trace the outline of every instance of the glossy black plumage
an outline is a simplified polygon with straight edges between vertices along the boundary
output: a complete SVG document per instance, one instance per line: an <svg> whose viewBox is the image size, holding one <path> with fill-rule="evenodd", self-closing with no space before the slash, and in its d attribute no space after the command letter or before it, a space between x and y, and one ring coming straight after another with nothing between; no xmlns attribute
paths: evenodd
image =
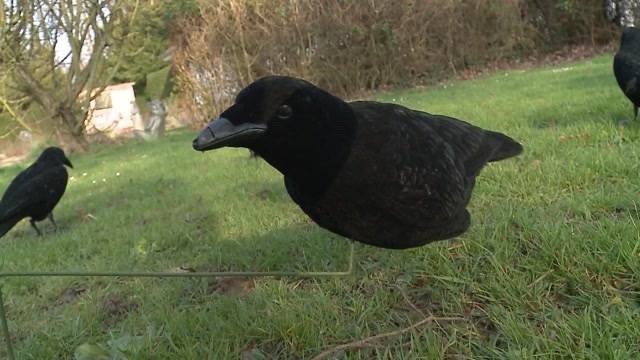
<svg viewBox="0 0 640 360"><path fill-rule="evenodd" d="M6 190L0 202L0 237L7 233L15 224L24 218L30 217L30 223L39 235L42 234L35 224L36 221L41 221L48 217L55 227L52 211L65 192L68 180L68 176L65 166L73 167L61 148L53 147L46 148L34 163L17 175Z"/></svg>
<svg viewBox="0 0 640 360"><path fill-rule="evenodd" d="M420 246L433 241L447 239L463 233L470 225L470 216L466 209L477 175L487 162L502 160L520 154L522 146L503 134L485 130L456 119L413 110L397 105L367 101L345 102L303 80L285 77L267 77L256 81L240 92L234 104L208 125L193 142L194 149L203 151L225 146L246 147L254 151L283 174L287 191L295 202L319 225L340 235L378 247L400 249Z"/></svg>
<svg viewBox="0 0 640 360"><path fill-rule="evenodd" d="M627 97L632 102L634 109L634 120L638 116L638 107L640 107L640 30L632 27L628 27L623 30L620 47L614 58L613 68L615 77L621 89Z"/></svg>

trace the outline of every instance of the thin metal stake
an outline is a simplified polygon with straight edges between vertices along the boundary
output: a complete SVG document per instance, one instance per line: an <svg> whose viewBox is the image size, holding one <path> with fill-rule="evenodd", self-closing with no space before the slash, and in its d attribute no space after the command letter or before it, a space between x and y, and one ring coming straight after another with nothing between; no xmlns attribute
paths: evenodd
<svg viewBox="0 0 640 360"><path fill-rule="evenodd" d="M15 360L15 355L14 355L7 321L4 302L2 294L2 286L0 286L0 322L2 322L2 329L4 336L7 349L8 356L10 360Z"/></svg>
<svg viewBox="0 0 640 360"><path fill-rule="evenodd" d="M347 274L348 275L352 274L354 265L354 261L355 245L355 241L351 240L350 243L350 250L349 263L348 267Z"/></svg>

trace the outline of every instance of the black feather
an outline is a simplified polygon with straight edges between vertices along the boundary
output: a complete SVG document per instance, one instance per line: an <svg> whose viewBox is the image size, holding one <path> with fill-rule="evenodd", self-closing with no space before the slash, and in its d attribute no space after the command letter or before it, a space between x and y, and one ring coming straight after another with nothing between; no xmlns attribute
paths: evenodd
<svg viewBox="0 0 640 360"><path fill-rule="evenodd" d="M226 146L248 147L283 174L287 191L295 202L319 225L340 235L375 246L398 249L414 247L456 236L466 231L470 223L470 216L466 209L478 174L487 162L509 158L522 152L522 146L506 135L482 129L457 119L409 109L398 105L367 101L345 102L305 81L286 77L268 77L256 81L240 92L234 105L221 114L221 119L215 120L194 140L194 149L205 150Z"/></svg>

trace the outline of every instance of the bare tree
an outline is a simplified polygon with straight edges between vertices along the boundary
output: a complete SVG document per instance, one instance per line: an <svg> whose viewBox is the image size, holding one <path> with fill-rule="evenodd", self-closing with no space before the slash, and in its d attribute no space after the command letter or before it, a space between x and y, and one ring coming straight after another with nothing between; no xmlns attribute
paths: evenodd
<svg viewBox="0 0 640 360"><path fill-rule="evenodd" d="M604 0L604 4L605 16L611 21L623 27L635 27L640 20L640 0Z"/></svg>
<svg viewBox="0 0 640 360"><path fill-rule="evenodd" d="M93 90L103 88L117 70L118 66L106 66L106 55L111 45L125 40L127 26L135 16L138 1L100 0L3 0L0 4L2 12L0 39L0 72L12 79L13 92L28 97L48 112L55 123L56 134L66 141L72 141L84 148L84 123L92 96L96 96L100 92Z"/></svg>

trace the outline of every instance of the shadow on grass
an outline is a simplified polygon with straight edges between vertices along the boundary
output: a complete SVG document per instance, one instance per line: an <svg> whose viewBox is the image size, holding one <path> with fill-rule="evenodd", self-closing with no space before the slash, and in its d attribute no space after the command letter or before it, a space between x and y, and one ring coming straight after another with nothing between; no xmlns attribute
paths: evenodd
<svg viewBox="0 0 640 360"><path fill-rule="evenodd" d="M243 181L235 184L227 190L229 193L236 194L241 197L247 197L247 200L254 202L267 202L284 203L288 202L293 203L293 201L288 194L282 178L275 179L266 181Z"/></svg>
<svg viewBox="0 0 640 360"><path fill-rule="evenodd" d="M243 237L215 239L209 237L208 244L210 252L196 259L194 266L198 271L341 271L348 267L349 240L329 232L310 222L306 222L276 229L269 232Z"/></svg>

